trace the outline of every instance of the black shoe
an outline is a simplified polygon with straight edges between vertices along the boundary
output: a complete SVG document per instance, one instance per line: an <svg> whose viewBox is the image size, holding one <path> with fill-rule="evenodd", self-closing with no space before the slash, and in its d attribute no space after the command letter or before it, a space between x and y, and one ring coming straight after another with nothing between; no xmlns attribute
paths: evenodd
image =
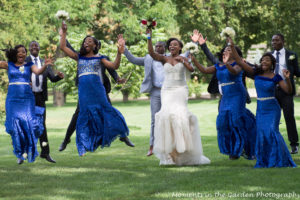
<svg viewBox="0 0 300 200"><path fill-rule="evenodd" d="M67 141L63 141L59 148L59 152L60 151L66 150L64 149L68 146L66 145L69 144L71 140L70 139L66 142Z"/></svg>
<svg viewBox="0 0 300 200"><path fill-rule="evenodd" d="M125 144L131 147L132 147L136 146L130 141L128 137L127 137L120 138L120 141L125 142Z"/></svg>
<svg viewBox="0 0 300 200"><path fill-rule="evenodd" d="M231 160L235 160L239 159L239 156L234 156L230 155L229 158Z"/></svg>
<svg viewBox="0 0 300 200"><path fill-rule="evenodd" d="M291 154L297 154L298 152L298 146L291 146Z"/></svg>
<svg viewBox="0 0 300 200"><path fill-rule="evenodd" d="M17 162L20 166L24 161L25 160L23 160L19 158L18 157Z"/></svg>
<svg viewBox="0 0 300 200"><path fill-rule="evenodd" d="M50 155L40 155L40 157L46 159L48 162L55 163L57 162L53 159L52 159Z"/></svg>

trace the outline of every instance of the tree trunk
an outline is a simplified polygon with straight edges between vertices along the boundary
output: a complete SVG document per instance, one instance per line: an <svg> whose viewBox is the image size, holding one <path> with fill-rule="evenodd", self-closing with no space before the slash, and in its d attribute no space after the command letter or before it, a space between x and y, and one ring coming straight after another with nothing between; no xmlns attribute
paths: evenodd
<svg viewBox="0 0 300 200"><path fill-rule="evenodd" d="M123 98L123 102L128 102L129 96L129 92L127 91L122 91Z"/></svg>
<svg viewBox="0 0 300 200"><path fill-rule="evenodd" d="M56 106L63 106L65 103L65 97L64 92L59 90L54 87L53 90L53 105Z"/></svg>

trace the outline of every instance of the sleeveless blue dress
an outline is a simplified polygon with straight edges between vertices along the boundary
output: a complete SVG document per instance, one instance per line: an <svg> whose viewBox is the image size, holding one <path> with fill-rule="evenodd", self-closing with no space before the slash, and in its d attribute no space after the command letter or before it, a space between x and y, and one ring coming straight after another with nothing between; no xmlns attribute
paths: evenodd
<svg viewBox="0 0 300 200"><path fill-rule="evenodd" d="M44 128L43 123L43 118L44 108L35 106L35 99L31 88L29 84L30 83L31 71L32 62L26 64L20 67L11 62L8 62L8 72L9 84L7 96L6 101L6 120L5 122L6 132L11 135L14 152L17 158L24 160L27 158L29 162L33 162L38 155L38 153L36 145L40 136L43 132Z"/></svg>
<svg viewBox="0 0 300 200"><path fill-rule="evenodd" d="M79 155L81 156L87 152L85 151L95 151L101 144L101 147L110 146L111 142L117 137L125 137L129 135L129 130L122 114L109 103L106 94L105 89L98 74L101 67L101 59L105 59L103 56L99 57L83 57L79 56L78 65L78 75L79 79L78 86L79 104L80 110L76 126L76 142Z"/></svg>
<svg viewBox="0 0 300 200"><path fill-rule="evenodd" d="M232 156L239 157L243 154L244 157L248 159L255 159L256 128L255 116L246 108L246 90L242 82L242 70L238 75L234 75L229 72L225 65L220 67L217 63L215 66L217 71L216 72L217 78L222 88L222 98L220 102L219 108L219 112L216 123L218 136L218 142L219 148L221 153ZM230 65L234 66L236 64L235 62Z"/></svg>
<svg viewBox="0 0 300 200"><path fill-rule="evenodd" d="M256 115L257 133L256 156L257 160L255 168L259 168L280 167L296 167L296 165L292 159L288 149L284 140L282 136L279 131L279 126L281 114L281 109L278 102L275 97L275 92L276 84L282 80L281 76L277 74L272 79L267 77L259 76L255 76L255 85L257 93L257 110Z"/></svg>

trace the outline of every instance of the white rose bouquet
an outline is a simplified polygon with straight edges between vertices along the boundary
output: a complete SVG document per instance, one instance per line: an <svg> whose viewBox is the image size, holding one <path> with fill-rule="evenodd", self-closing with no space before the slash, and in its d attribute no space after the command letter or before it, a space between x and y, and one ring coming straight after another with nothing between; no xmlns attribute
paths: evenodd
<svg viewBox="0 0 300 200"><path fill-rule="evenodd" d="M57 11L57 13L55 15L56 18L65 21L63 20L68 20L69 19L69 15L68 12L67 12L64 10L61 10Z"/></svg>
<svg viewBox="0 0 300 200"><path fill-rule="evenodd" d="M221 38L225 40L226 40L227 37L229 37L233 39L235 37L235 33L234 29L230 27L226 27L225 30L224 28L220 34Z"/></svg>
<svg viewBox="0 0 300 200"><path fill-rule="evenodd" d="M199 53L198 45L194 44L196 43L190 42L188 43L186 43L183 48L182 50L183 52L188 51L193 54L195 53L195 54Z"/></svg>

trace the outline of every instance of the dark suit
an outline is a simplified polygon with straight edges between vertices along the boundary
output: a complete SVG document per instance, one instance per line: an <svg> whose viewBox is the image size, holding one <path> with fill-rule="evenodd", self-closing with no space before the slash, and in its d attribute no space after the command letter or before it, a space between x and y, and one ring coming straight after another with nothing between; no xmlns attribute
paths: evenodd
<svg viewBox="0 0 300 200"><path fill-rule="evenodd" d="M108 93L110 93L111 89L111 85L110 80L107 76L106 73L106 69L116 82L118 82L117 81L119 77L116 71L112 69L106 67L102 65L101 69L101 73L103 78L103 85L106 91L106 95L109 102L111 103ZM74 114L73 115L70 123L67 129L66 135L64 141L64 142L68 142L76 129L76 123L78 118L79 110L80 112L79 103L77 103L77 107ZM67 47L76 52L73 48L67 40ZM75 83L77 87L78 84L78 75L77 73ZM105 56L106 59L110 61L109 57Z"/></svg>
<svg viewBox="0 0 300 200"><path fill-rule="evenodd" d="M39 141L40 139L41 152L41 156L46 156L50 153L48 140L47 135L47 131L45 122L46 118L46 108L45 101L49 100L48 99L47 79L48 78L49 78L51 82L56 82L62 79L58 75L54 75L53 71L51 67L48 67L42 74L43 78L42 85L42 92L33 92L33 93L35 97L35 102L36 106L44 107L45 108L44 117L44 122L43 120L44 126L44 131L42 135L40 136ZM26 57L26 62L32 62L31 56L27 56L29 57ZM43 65L44 61L43 59L40 59L41 65ZM45 142L48 144L46 146L42 146L42 143Z"/></svg>
<svg viewBox="0 0 300 200"><path fill-rule="evenodd" d="M217 73L214 73L209 83L207 90L210 94L216 94L220 93L219 91L218 84L218 80L216 74ZM208 60L215 64L221 63L221 61L212 54L208 48L205 42L204 44L200 45L201 48L205 54ZM247 103L251 103L251 99L247 90L245 80L246 75L247 74L243 73L243 83L246 89L247 98L246 101Z"/></svg>
<svg viewBox="0 0 300 200"><path fill-rule="evenodd" d="M286 66L287 68L290 72L290 79L292 86L292 94L288 94L283 91L278 85L275 92L276 99L278 100L278 101L280 105L283 110L284 118L285 118L288 137L291 146L298 146L299 144L297 129L294 114L294 104L293 97L296 93L295 88L294 76L300 77L300 73L298 65L298 61L297 54L291 51L285 49L286 53L285 55L286 61ZM289 58L294 55L294 59L289 59ZM273 50L272 55L274 52Z"/></svg>

